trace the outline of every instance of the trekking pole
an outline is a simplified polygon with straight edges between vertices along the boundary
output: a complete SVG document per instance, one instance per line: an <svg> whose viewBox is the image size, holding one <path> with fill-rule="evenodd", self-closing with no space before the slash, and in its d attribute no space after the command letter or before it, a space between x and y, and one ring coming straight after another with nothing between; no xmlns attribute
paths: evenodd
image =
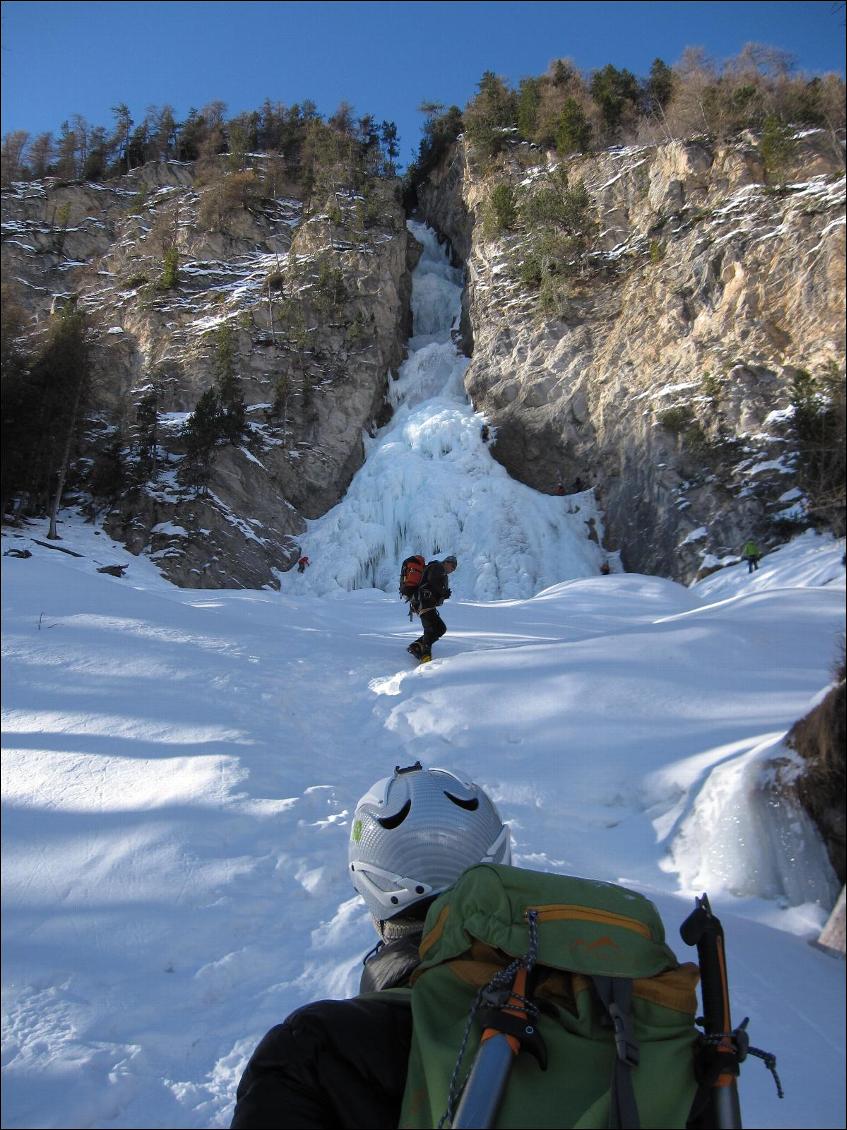
<svg viewBox="0 0 847 1130"><path fill-rule="evenodd" d="M546 1049L543 1039L528 1012L538 1012L526 997L527 979L534 964L537 952L537 911L529 910L527 915L530 931L530 952L503 972L507 976L514 967L514 976L505 1003L493 1003L493 996L487 995L488 1007L478 1008L478 1018L484 1026L480 1046L464 1087L456 1112L450 1120L454 1130L487 1130L494 1125L514 1061L523 1049L528 1050L535 1056L544 1071L547 1065ZM496 978L487 988L492 991L497 983ZM448 1101L448 1112L452 1111L452 1101ZM471 1013L471 1019L477 1011L476 1006ZM482 1001L486 999L486 994L481 994ZM457 1070L462 1058L461 1050Z"/></svg>
<svg viewBox="0 0 847 1130"><path fill-rule="evenodd" d="M547 1065L540 1034L528 1018L524 1005L527 975L526 965L517 970L507 1003L500 1009L485 1009L479 1015L488 1026L483 1031L480 1046L463 1091L461 1100L452 1123L454 1130L486 1130L494 1125L513 1064L525 1043L539 1057L543 1068Z"/></svg>
<svg viewBox="0 0 847 1130"><path fill-rule="evenodd" d="M685 944L696 946L701 975L701 986L704 1015L702 1021L706 1035L716 1048L717 1075L711 1086L711 1103L714 1115L714 1126L719 1130L741 1130L742 1125L737 1083L740 1059L737 1034L733 1032L731 1023L728 982L723 928L719 919L712 912L706 893L695 899L696 907L679 929Z"/></svg>

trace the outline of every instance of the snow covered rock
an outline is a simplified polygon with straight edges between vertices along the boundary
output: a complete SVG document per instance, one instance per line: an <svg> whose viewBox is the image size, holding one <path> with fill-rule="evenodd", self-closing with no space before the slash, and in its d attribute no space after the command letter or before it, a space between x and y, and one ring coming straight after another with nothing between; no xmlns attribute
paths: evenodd
<svg viewBox="0 0 847 1130"><path fill-rule="evenodd" d="M784 542L785 493L796 484L790 439L790 385L799 368L817 374L844 361L844 157L825 130L799 136L796 161L783 186L767 185L754 137L719 145L700 140L612 150L565 159L569 183L586 185L598 224L584 268L568 283L558 316L539 312L537 300L516 275L528 245L520 229L489 239L481 223L493 184L507 182L518 194L555 166L559 157L523 143L505 151L494 168L483 168L462 138L448 150L419 193L424 215L468 262L463 337L470 360L465 382L473 403L498 429L494 453L513 476L543 491L576 478L599 489L609 537L628 569L693 581L705 556L726 557L754 532L769 545ZM709 536L695 544L686 536L704 526Z"/></svg>
<svg viewBox="0 0 847 1130"><path fill-rule="evenodd" d="M298 559L297 539L307 523L336 504L364 459L363 437L385 418L388 381L402 361L409 331L410 272L419 250L407 230L394 179L373 179L367 215L363 221L364 198L350 190L315 194L307 211L294 189L275 180L266 158L257 155L250 196L234 205L225 198L226 170L211 180L191 163L154 162L106 184L47 181L15 185L3 194L3 279L19 279L21 304L32 317L34 333L56 307L75 295L94 326L94 404L113 434L120 427L131 458L137 405L155 384L160 389L157 474L139 490L124 493L105 519L108 529L135 553L151 553L168 579L186 587L276 587L279 575ZM215 380L217 334L223 326L231 332L236 372L247 409L248 427L242 445L215 448L208 493L183 489L176 473L185 452L181 426ZM163 282L165 248L177 251L176 281ZM182 537L160 532L182 528Z"/></svg>

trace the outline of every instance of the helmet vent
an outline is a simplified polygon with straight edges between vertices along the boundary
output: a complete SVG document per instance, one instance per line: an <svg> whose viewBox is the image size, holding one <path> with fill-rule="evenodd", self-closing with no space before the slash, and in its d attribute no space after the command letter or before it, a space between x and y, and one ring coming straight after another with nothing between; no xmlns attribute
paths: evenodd
<svg viewBox="0 0 847 1130"><path fill-rule="evenodd" d="M411 799L407 799L401 809L395 815L384 817L377 817L377 822L384 828L390 830L398 827L405 819L409 813L411 808Z"/></svg>
<svg viewBox="0 0 847 1130"><path fill-rule="evenodd" d="M450 793L445 790L444 795L451 801L459 807L467 811L476 811L479 806L479 800L476 796L465 800Z"/></svg>

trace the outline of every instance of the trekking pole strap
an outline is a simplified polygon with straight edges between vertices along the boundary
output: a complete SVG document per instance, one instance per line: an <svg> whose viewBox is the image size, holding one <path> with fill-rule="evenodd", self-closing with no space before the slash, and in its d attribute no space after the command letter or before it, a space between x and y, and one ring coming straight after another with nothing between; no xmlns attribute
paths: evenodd
<svg viewBox="0 0 847 1130"><path fill-rule="evenodd" d="M760 1049L750 1046L747 1053L763 1060L765 1067L769 1070L773 1077L777 1090L778 1098L784 1099L784 1092L779 1074L776 1069L776 1056Z"/></svg>
<svg viewBox="0 0 847 1130"><path fill-rule="evenodd" d="M774 1054L750 1045L746 1029L750 1018L745 1018L730 1036L734 1050L732 1062L734 1068L730 1066L724 1070L732 1070L734 1074L738 1074L739 1066L748 1056L753 1056L761 1060L768 1071L772 1074L779 1098L784 1099L784 1091L779 1074L776 1069L777 1058ZM701 1037L704 1046L719 1049L724 1039L724 1034ZM721 1075L720 1068L716 1074Z"/></svg>

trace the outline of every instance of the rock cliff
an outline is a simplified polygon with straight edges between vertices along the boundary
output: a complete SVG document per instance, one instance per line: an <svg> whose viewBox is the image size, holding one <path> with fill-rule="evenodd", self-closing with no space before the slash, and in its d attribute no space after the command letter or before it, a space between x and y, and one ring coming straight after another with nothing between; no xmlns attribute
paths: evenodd
<svg viewBox="0 0 847 1130"><path fill-rule="evenodd" d="M494 453L512 475L543 491L575 481L594 486L605 510L607 539L629 569L687 581L732 557L751 533L766 547L784 541L792 521L806 518L790 433L791 389L798 372L844 371L844 153L823 130L799 137L793 165L778 186L768 185L755 137L724 145L695 141L569 157L565 163L569 183L585 185L596 222L595 235L580 268L561 288L558 311L541 313L538 300L518 277L527 238L520 225L491 237L483 220L494 186L507 184L517 198L559 160L528 144L514 144L484 169L462 138L448 150L417 194L422 215L451 241L456 256L468 265L463 338L471 360L466 379L469 394L497 432Z"/></svg>
<svg viewBox="0 0 847 1130"><path fill-rule="evenodd" d="M100 425L92 437L92 450L109 436L124 435L131 448L139 401L155 387L159 407L155 474L116 501L105 517L106 528L134 553L149 552L175 584L202 588L274 585L298 557L297 539L308 519L320 515L339 500L363 458L362 431L373 430L384 411L388 375L400 364L409 332L410 271L417 249L406 228L396 180L374 180L364 194L350 190L313 195L308 213L294 187L272 183L272 171L258 161L258 172L239 182L224 170L200 180L193 164L153 163L105 185L50 181L16 185L3 194L3 274L36 324L73 295L84 308L95 331L93 406ZM241 443L217 446L207 490L184 488L174 473L184 453L183 424L204 391L213 384L217 331L229 327L240 390L247 408L248 427Z"/></svg>

